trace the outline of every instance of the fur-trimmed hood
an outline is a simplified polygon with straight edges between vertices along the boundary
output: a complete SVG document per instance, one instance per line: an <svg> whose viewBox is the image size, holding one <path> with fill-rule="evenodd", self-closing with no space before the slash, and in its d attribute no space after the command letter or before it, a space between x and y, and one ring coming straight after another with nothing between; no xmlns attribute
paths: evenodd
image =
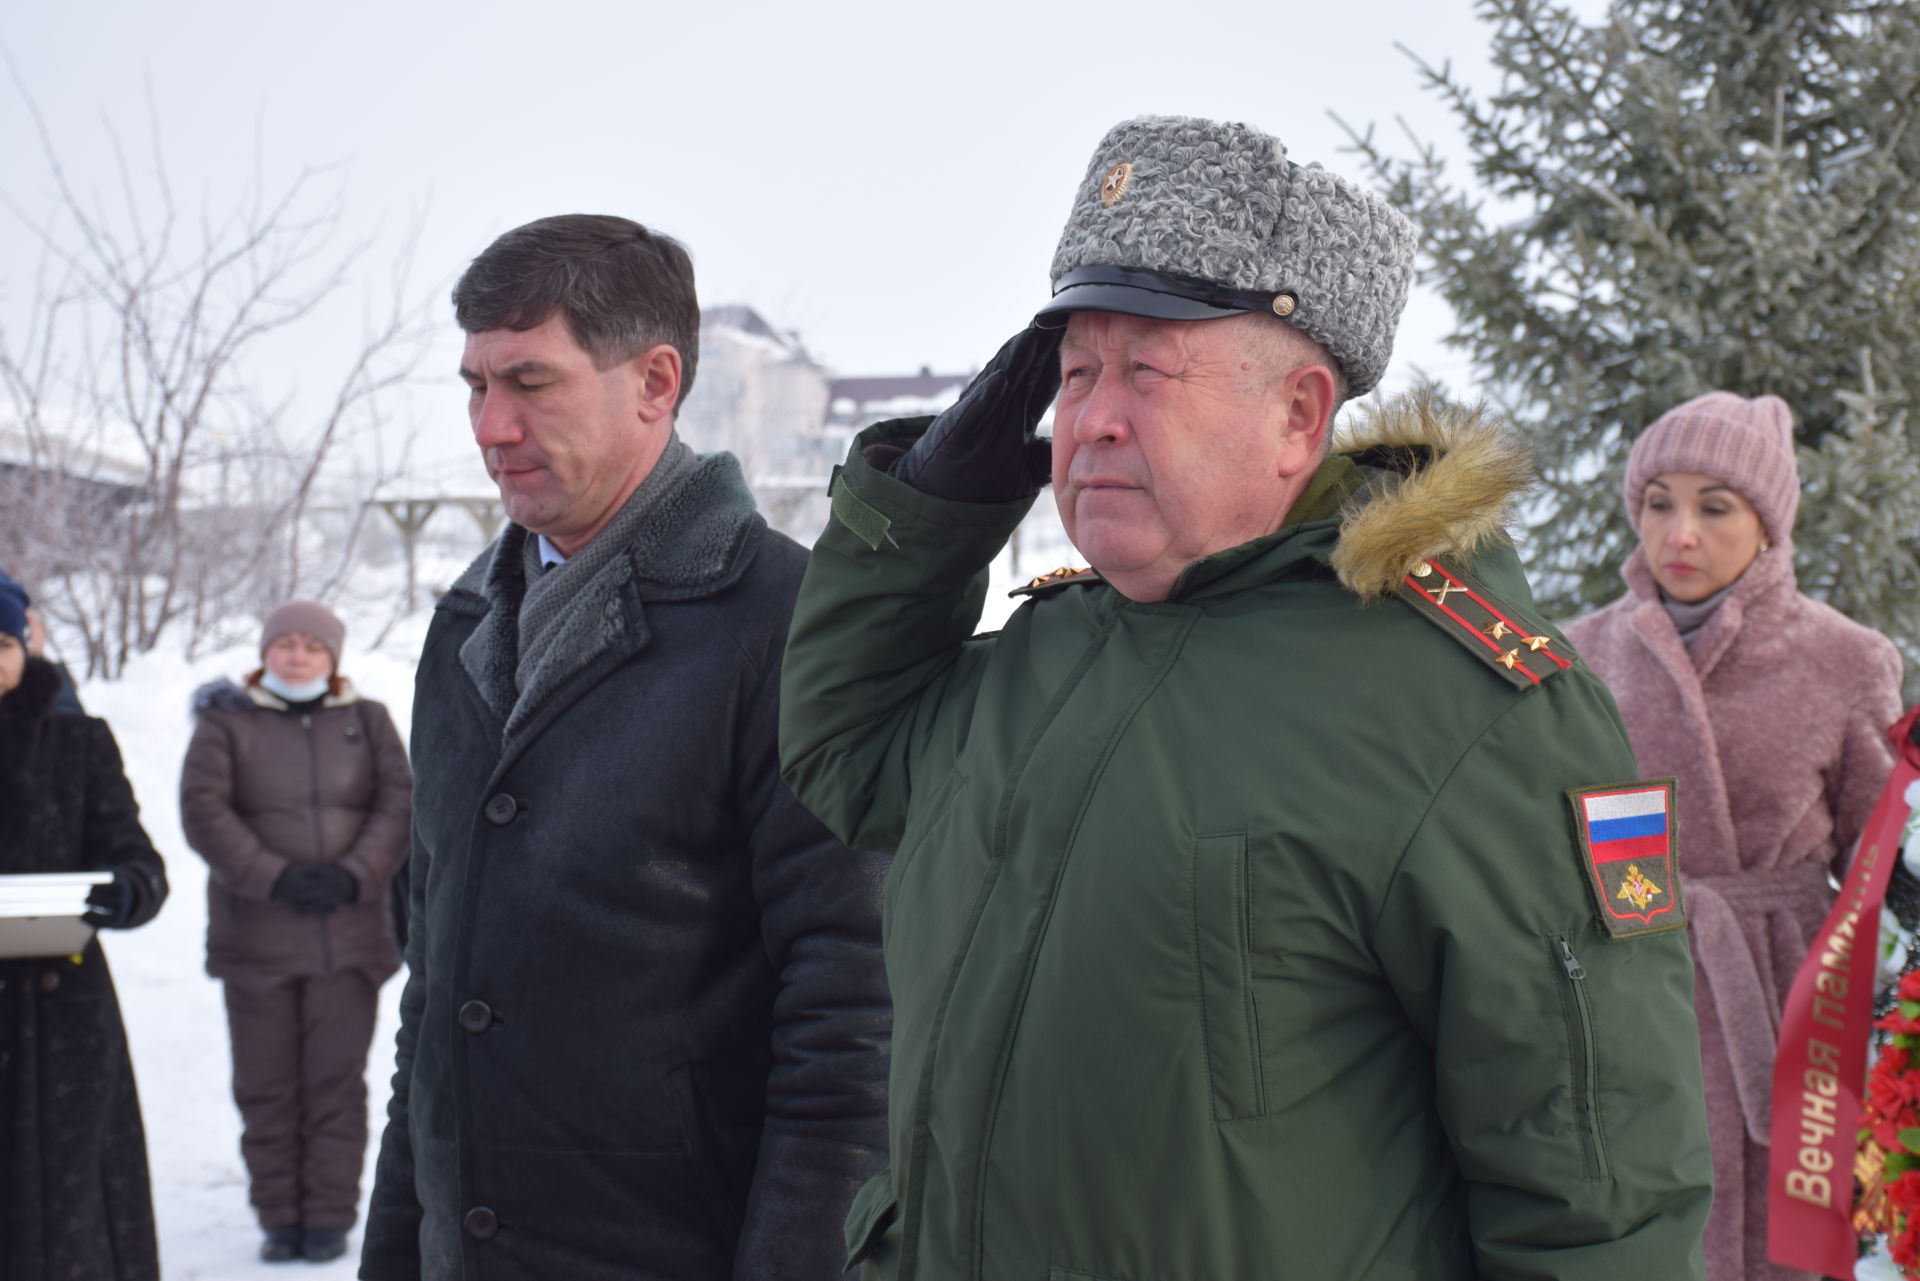
<svg viewBox="0 0 1920 1281"><path fill-rule="evenodd" d="M29 656L26 661L19 684L0 697L0 796L6 796L7 779L31 749L40 722L53 713L60 685L58 673L53 664L42 658Z"/></svg>
<svg viewBox="0 0 1920 1281"><path fill-rule="evenodd" d="M1367 481L1342 507L1339 541L1330 561L1343 586L1366 601L1385 594L1417 563L1436 556L1468 561L1494 539L1504 537L1515 505L1536 480L1532 452L1520 435L1482 406L1458 406L1425 395L1407 394L1356 406L1354 419L1338 431L1332 448L1360 468Z"/></svg>
<svg viewBox="0 0 1920 1281"><path fill-rule="evenodd" d="M60 686L58 670L49 660L30 655L25 662L20 682L12 690L0 695L0 708L4 708L6 719L17 725L39 720L52 711Z"/></svg>
<svg viewBox="0 0 1920 1281"><path fill-rule="evenodd" d="M288 710L289 704L260 685L257 671L240 684L222 677L195 688L191 698L191 710L195 721L209 710L232 711L253 708L278 711ZM346 706L360 698L348 679L336 676L333 681L334 688L322 698L322 707Z"/></svg>

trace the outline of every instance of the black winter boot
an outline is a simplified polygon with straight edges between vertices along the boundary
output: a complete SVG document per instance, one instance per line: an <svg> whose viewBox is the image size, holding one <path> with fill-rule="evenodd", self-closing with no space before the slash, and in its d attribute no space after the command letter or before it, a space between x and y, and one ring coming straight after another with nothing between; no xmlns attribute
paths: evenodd
<svg viewBox="0 0 1920 1281"><path fill-rule="evenodd" d="M293 1261L302 1257L302 1230L297 1224L267 1229L259 1254L262 1261L273 1263Z"/></svg>
<svg viewBox="0 0 1920 1281"><path fill-rule="evenodd" d="M302 1237L302 1251L305 1259L311 1262L325 1262L341 1257L347 1250L347 1230L332 1228L306 1228Z"/></svg>

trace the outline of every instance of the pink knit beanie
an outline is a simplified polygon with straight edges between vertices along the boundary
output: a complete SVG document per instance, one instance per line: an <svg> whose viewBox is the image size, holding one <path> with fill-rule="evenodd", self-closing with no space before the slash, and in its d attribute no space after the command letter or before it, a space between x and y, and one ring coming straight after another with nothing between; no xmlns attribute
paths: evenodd
<svg viewBox="0 0 1920 1281"><path fill-rule="evenodd" d="M261 654L279 637L291 634L303 634L317 640L331 652L337 671L344 645L345 625L333 612L317 602L295 601L280 605L268 615L263 625L260 643Z"/></svg>
<svg viewBox="0 0 1920 1281"><path fill-rule="evenodd" d="M1665 472L1692 472L1712 476L1730 485L1753 505L1771 541L1783 542L1791 535L1800 492L1791 410L1783 399L1769 395L1749 400L1726 391L1714 391L1679 405L1662 415L1641 434L1630 451L1623 488L1627 514L1637 532L1644 491L1649 481Z"/></svg>

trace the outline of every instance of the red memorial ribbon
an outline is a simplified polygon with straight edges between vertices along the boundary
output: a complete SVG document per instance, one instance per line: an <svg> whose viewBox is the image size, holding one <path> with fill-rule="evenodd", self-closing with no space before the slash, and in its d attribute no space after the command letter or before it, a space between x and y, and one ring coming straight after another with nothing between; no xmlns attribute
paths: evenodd
<svg viewBox="0 0 1920 1281"><path fill-rule="evenodd" d="M1905 792L1920 776L1920 706L1914 707L1890 731L1897 762L1861 838L1838 899L1795 978L1782 1015L1771 1097L1768 1212L1768 1258L1775 1263L1832 1277L1853 1276L1858 1242L1852 1223L1853 1164L1867 1075L1873 1000L1877 976L1880 909L1910 811Z"/></svg>

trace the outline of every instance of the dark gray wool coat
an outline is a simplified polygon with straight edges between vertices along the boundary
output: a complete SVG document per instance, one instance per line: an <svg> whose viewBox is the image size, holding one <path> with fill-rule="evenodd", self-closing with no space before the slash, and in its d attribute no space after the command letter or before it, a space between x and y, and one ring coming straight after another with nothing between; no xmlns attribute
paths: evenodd
<svg viewBox="0 0 1920 1281"><path fill-rule="evenodd" d="M361 1278L412 1281L828 1281L843 1268L842 1222L855 1189L882 1164L889 1014L879 950L880 861L846 851L800 807L778 775L775 725L781 652L806 553L760 520L732 457L709 455L654 498L625 555L587 581L552 642L574 668L512 721L515 620L528 533L514 525L440 601L421 659L412 731L416 774L411 933L393 1092L366 1229Z"/></svg>
<svg viewBox="0 0 1920 1281"><path fill-rule="evenodd" d="M125 1033L105 956L95 940L77 963L65 958L0 960L0 1281L153 1281L158 1272L144 1135ZM129 928L150 920L167 896L162 864L143 830L114 739L103 721L53 710L60 683L51 663L30 658L20 685L0 698L0 874L127 869L137 893Z"/></svg>

